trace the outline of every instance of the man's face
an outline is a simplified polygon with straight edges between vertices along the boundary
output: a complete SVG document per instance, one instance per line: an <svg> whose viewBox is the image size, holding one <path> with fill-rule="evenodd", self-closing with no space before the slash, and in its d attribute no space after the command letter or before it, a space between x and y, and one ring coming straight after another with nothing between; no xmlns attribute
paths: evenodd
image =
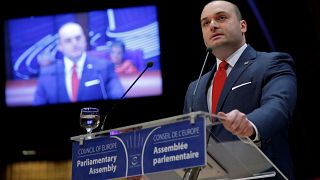
<svg viewBox="0 0 320 180"><path fill-rule="evenodd" d="M70 59L75 61L79 59L84 51L86 51L87 46L86 39L83 32L82 28L79 25L75 24L68 24L66 25L60 29L59 34L59 45L58 47L61 52Z"/></svg>
<svg viewBox="0 0 320 180"><path fill-rule="evenodd" d="M228 47L232 47L232 49L237 48L245 42L244 34L246 31L246 21L238 19L234 7L231 3L223 1L215 1L206 5L203 10L201 16L201 24L204 42L205 42L206 46L212 48L213 50Z"/></svg>

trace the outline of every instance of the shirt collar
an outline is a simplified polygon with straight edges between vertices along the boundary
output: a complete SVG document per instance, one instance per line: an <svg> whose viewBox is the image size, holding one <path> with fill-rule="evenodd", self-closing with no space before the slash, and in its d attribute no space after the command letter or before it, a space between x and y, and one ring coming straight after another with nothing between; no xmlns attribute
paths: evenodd
<svg viewBox="0 0 320 180"><path fill-rule="evenodd" d="M78 69L83 69L83 68L85 61L86 57L86 53L83 53L79 60L76 63L77 69L80 70ZM64 57L65 69L67 71L71 70L73 66L74 62L70 59L68 57Z"/></svg>
<svg viewBox="0 0 320 180"><path fill-rule="evenodd" d="M247 46L246 42L245 44L229 56L226 60L228 62L228 66L232 68L233 68L236 63L243 52L246 48ZM222 61L223 60L221 60L217 58L216 57L217 63L217 68L216 66L217 70L219 66Z"/></svg>

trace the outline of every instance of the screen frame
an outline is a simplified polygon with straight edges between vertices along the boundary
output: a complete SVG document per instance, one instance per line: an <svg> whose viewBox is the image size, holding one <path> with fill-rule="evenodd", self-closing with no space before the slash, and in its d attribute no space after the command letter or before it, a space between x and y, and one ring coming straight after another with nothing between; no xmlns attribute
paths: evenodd
<svg viewBox="0 0 320 180"><path fill-rule="evenodd" d="M103 11L107 9L103 8L101 9L92 8L91 9L84 11L76 12L72 11L72 13L69 9L68 13L64 12L63 13L61 12L53 14L38 15L33 17L45 17L54 16L58 15L58 16L62 15L75 14L87 14L91 12ZM133 92L139 90L132 90L132 92L128 93L126 97L127 98L142 98L156 96L161 96L163 92L163 87L158 88L158 92L151 94L147 95L140 93L140 94L136 92L137 93ZM157 8L157 4L137 4L133 5L130 5L118 7L119 6L113 6L116 7L111 9L118 9L146 7L154 7L156 12L156 16L158 16ZM160 58L161 58L160 52L159 51L158 67L157 67L161 73L157 75L159 83L162 87L162 82L161 67L160 62L161 62ZM124 88L127 89L135 79L133 78L138 76L138 74L134 74L136 75L130 77L130 81L126 80L127 79L124 80L126 83ZM5 93L5 103L9 108L13 107L26 106L30 106L30 104L14 105L7 105L7 98ZM14 20L18 18L10 18L5 20L5 23L11 20ZM24 17L19 17L18 19L31 17L29 16L22 16ZM160 31L159 26L157 30L159 35ZM10 63L6 63L6 69L8 69L8 64ZM8 80L8 77L4 78ZM159 46L161 46L160 43ZM143 82L139 83L142 84L142 83ZM146 89L145 92L147 92ZM112 8L107 8L110 9ZM142 81L144 80L139 80Z"/></svg>

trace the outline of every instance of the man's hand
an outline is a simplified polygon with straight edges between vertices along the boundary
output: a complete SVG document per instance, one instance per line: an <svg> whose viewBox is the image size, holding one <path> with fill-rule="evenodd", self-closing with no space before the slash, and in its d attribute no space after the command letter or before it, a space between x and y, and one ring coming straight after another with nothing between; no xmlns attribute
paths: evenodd
<svg viewBox="0 0 320 180"><path fill-rule="evenodd" d="M231 132L231 133L240 137L249 137L256 134L253 126L251 122L250 122L245 114L237 110L234 110L228 113L219 112L217 115L222 117L224 118L220 119L226 129Z"/></svg>

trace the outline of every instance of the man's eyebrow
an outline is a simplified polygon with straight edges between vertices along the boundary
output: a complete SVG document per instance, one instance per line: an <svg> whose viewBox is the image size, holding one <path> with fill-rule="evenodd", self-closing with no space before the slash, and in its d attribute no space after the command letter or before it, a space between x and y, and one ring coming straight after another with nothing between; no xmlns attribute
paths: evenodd
<svg viewBox="0 0 320 180"><path fill-rule="evenodd" d="M201 22L207 20L208 18L209 17L205 17L201 19Z"/></svg>
<svg viewBox="0 0 320 180"><path fill-rule="evenodd" d="M220 11L216 13L215 14L215 15L228 14L226 11L220 10L222 11Z"/></svg>
<svg viewBox="0 0 320 180"><path fill-rule="evenodd" d="M227 14L227 12L222 10L220 11L219 11L215 13L212 15L213 17L216 16L223 14ZM205 17L201 19L201 22L206 20L210 18L207 17Z"/></svg>

